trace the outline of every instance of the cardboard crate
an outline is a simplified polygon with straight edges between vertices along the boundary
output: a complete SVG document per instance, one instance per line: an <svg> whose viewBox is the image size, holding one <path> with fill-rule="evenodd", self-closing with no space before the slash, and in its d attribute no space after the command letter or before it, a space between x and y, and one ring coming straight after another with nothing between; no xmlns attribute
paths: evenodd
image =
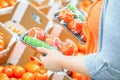
<svg viewBox="0 0 120 80"><path fill-rule="evenodd" d="M65 27L61 27L64 25L62 25L57 22L54 22L57 24L55 25L48 30L48 33L51 34L52 34L59 37L61 41L65 42L66 41L70 41L78 45L80 44L79 40L77 39L65 29L63 28Z"/></svg>
<svg viewBox="0 0 120 80"><path fill-rule="evenodd" d="M33 56L37 57L39 54L40 53L38 53L33 49L28 46L24 45L19 39L16 43L15 47L11 53L11 54L7 62L7 63L17 65L23 66L28 62L30 62L30 57Z"/></svg>
<svg viewBox="0 0 120 80"><path fill-rule="evenodd" d="M1 31L4 35L3 39L5 43L5 50L1 51L0 54L0 64L4 64L7 60L9 56L10 55L16 40L16 36L15 38L12 33L8 31L10 30L6 29L4 24L0 23L0 33Z"/></svg>
<svg viewBox="0 0 120 80"><path fill-rule="evenodd" d="M21 30L22 31L21 34L22 34L28 30L29 29L33 27L39 27L43 29L44 29L48 22L48 18L41 12L34 7L34 6L29 3L30 2L24 1L26 2L20 2L17 4L16 5L13 11L10 13L4 15L0 15L0 21L6 25L6 27L11 26L15 27L16 28Z"/></svg>
<svg viewBox="0 0 120 80"><path fill-rule="evenodd" d="M0 15L8 14L8 13L12 12L12 11L14 7L15 6L12 6L8 7L0 9Z"/></svg>
<svg viewBox="0 0 120 80"><path fill-rule="evenodd" d="M12 13L7 14L0 16L0 21L4 23L6 26L7 29L7 26L11 25L15 25L14 26L23 30L23 33L21 35L23 34L29 29L33 27L39 27L43 29L45 29L47 24L48 24L48 20L49 21L47 17L33 6L30 4L28 3L30 2L21 2L17 4L14 9ZM36 53L36 51L25 45L19 40L19 36L12 32L12 31L9 30L10 32L14 34L14 36L16 35L18 40L16 43L16 44L7 62L8 63L17 65L21 65L22 66L29 61L30 61L30 56L36 56L34 55L39 56Z"/></svg>

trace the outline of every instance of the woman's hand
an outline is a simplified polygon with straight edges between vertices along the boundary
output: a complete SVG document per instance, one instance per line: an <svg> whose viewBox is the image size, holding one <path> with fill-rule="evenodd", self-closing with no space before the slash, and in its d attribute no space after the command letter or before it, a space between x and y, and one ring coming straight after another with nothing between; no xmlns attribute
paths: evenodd
<svg viewBox="0 0 120 80"><path fill-rule="evenodd" d="M40 48L40 47L36 49L40 52L41 52L40 59L45 68L47 68L49 70L57 72L62 70L63 69L62 64L62 62L64 58L63 59L64 55L61 55L63 54L57 51L58 50L53 50L44 48Z"/></svg>

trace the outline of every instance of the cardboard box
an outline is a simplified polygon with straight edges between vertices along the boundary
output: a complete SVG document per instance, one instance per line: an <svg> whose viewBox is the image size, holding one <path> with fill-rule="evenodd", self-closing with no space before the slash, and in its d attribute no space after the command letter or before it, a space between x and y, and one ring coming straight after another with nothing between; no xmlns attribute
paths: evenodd
<svg viewBox="0 0 120 80"><path fill-rule="evenodd" d="M6 62L9 56L10 55L16 40L16 36L15 38L12 33L10 33L8 29L6 29L4 24L0 23L0 33L1 31L4 35L3 39L5 43L5 50L4 50L0 52L0 64L2 64Z"/></svg>
<svg viewBox="0 0 120 80"><path fill-rule="evenodd" d="M8 14L8 13L12 12L12 11L14 7L15 6L12 6L8 7L0 9L0 15Z"/></svg>
<svg viewBox="0 0 120 80"><path fill-rule="evenodd" d="M12 13L7 14L0 16L0 21L4 23L7 26L5 27L12 25L16 27L17 28L21 29L23 31L21 35L23 34L29 29L33 27L39 27L43 29L45 29L47 24L48 24L48 20L49 21L47 17L41 12L38 10L28 2L21 2L17 4L14 9ZM25 45L19 40L19 36L14 33L13 32L9 30L12 33L17 36L18 41L17 41L13 50L11 53L11 54L7 62L8 63L18 65L24 66L23 65L26 63L30 61L30 57L32 56L36 56L36 57L40 55L38 54L37 54L35 50Z"/></svg>
<svg viewBox="0 0 120 80"><path fill-rule="evenodd" d="M65 42L66 41L70 41L76 44L79 44L80 43L78 39L73 36L73 34L71 34L65 29L63 28L65 27L61 27L64 25L62 25L57 22L56 21L56 25L55 25L48 30L49 35L50 34L53 34L59 37L61 41Z"/></svg>
<svg viewBox="0 0 120 80"><path fill-rule="evenodd" d="M43 29L44 29L48 22L48 20L46 16L41 12L38 10L28 2L26 1L22 2L21 2L17 4L16 5L13 11L10 13L4 15L0 15L0 21L4 23L7 27L12 26L16 28L21 30L22 31L21 34L22 34L29 29L33 27L39 27Z"/></svg>
<svg viewBox="0 0 120 80"><path fill-rule="evenodd" d="M54 0L29 0L33 6L34 4L35 7L39 7L37 8L49 5L50 2Z"/></svg>
<svg viewBox="0 0 120 80"><path fill-rule="evenodd" d="M33 56L37 57L39 54L40 53L38 53L33 49L28 46L24 45L19 39L16 43L16 44L12 52L11 53L11 54L7 62L7 63L17 65L23 66L28 62L30 62L30 57Z"/></svg>

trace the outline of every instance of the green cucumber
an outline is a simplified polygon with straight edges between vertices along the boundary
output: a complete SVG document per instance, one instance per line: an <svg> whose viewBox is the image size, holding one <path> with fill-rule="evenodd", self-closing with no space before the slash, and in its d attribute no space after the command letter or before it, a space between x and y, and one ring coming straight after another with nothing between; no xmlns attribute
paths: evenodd
<svg viewBox="0 0 120 80"><path fill-rule="evenodd" d="M40 47L51 49L56 49L42 41L29 36L25 36L23 40L24 40L24 42L30 45L35 48Z"/></svg>
<svg viewBox="0 0 120 80"><path fill-rule="evenodd" d="M76 17L82 21L83 22L87 21L86 20L84 15L80 13L80 12L74 5L70 4L68 4L67 7L69 9L74 13L75 17Z"/></svg>
<svg viewBox="0 0 120 80"><path fill-rule="evenodd" d="M74 6L75 5L69 4L67 5L68 9L72 10L72 12L76 12L75 13L79 10Z"/></svg>

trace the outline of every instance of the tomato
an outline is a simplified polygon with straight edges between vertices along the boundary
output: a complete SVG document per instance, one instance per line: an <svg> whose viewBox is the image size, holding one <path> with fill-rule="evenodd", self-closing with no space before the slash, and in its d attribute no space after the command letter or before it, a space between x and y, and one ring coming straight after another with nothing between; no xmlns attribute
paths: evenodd
<svg viewBox="0 0 120 80"><path fill-rule="evenodd" d="M0 40L0 45L5 46L5 44L3 40L1 38Z"/></svg>
<svg viewBox="0 0 120 80"><path fill-rule="evenodd" d="M73 55L74 51L74 45L70 43L66 42L64 42L59 49L64 55Z"/></svg>
<svg viewBox="0 0 120 80"><path fill-rule="evenodd" d="M8 80L19 80L16 78L11 78Z"/></svg>
<svg viewBox="0 0 120 80"><path fill-rule="evenodd" d="M8 75L4 73L0 73L0 77L6 77Z"/></svg>
<svg viewBox="0 0 120 80"><path fill-rule="evenodd" d="M87 46L82 44L78 44L79 51L85 53L87 49Z"/></svg>
<svg viewBox="0 0 120 80"><path fill-rule="evenodd" d="M24 67L27 72L33 72L31 73L35 72L39 72L41 70L40 66L32 62L27 62L29 63L26 63Z"/></svg>
<svg viewBox="0 0 120 80"><path fill-rule="evenodd" d="M4 50L4 46L2 45L0 45L0 51L3 51Z"/></svg>
<svg viewBox="0 0 120 80"><path fill-rule="evenodd" d="M30 72L27 72L23 74L22 77L23 80L34 80L35 79L34 75Z"/></svg>
<svg viewBox="0 0 120 80"><path fill-rule="evenodd" d="M25 72L25 69L23 67L19 66L15 66L13 69L13 73L16 78L20 78Z"/></svg>
<svg viewBox="0 0 120 80"><path fill-rule="evenodd" d="M76 34L80 33L82 31L83 23L78 19L74 19L68 23L68 29L71 29L69 30Z"/></svg>
<svg viewBox="0 0 120 80"><path fill-rule="evenodd" d="M61 10L59 13L59 15L58 15L60 20L62 20L67 23L74 19L74 15L72 11L68 9L63 9L65 10Z"/></svg>
<svg viewBox="0 0 120 80"><path fill-rule="evenodd" d="M35 79L36 80L48 80L48 75L46 74L42 74L38 72L36 72L34 73Z"/></svg>
<svg viewBox="0 0 120 80"><path fill-rule="evenodd" d="M3 68L4 67L0 66L0 75L2 72Z"/></svg>
<svg viewBox="0 0 120 80"><path fill-rule="evenodd" d="M43 74L47 73L48 70L43 66L41 66L41 70L39 71L42 75Z"/></svg>
<svg viewBox="0 0 120 80"><path fill-rule="evenodd" d="M41 78L41 74L39 72L35 72L34 74L35 78L35 80L40 80Z"/></svg>
<svg viewBox="0 0 120 80"><path fill-rule="evenodd" d="M32 28L31 28L28 33L28 37L29 36L36 38L40 40L45 41L46 37L46 35L43 29L39 28L34 28L36 27Z"/></svg>
<svg viewBox="0 0 120 80"><path fill-rule="evenodd" d="M12 65L12 64L8 66L12 69L14 69L15 65Z"/></svg>
<svg viewBox="0 0 120 80"><path fill-rule="evenodd" d="M10 6L14 6L16 4L16 0L8 0L8 5Z"/></svg>
<svg viewBox="0 0 120 80"><path fill-rule="evenodd" d="M48 75L47 74L43 74L42 77L42 79L40 80L48 80Z"/></svg>
<svg viewBox="0 0 120 80"><path fill-rule="evenodd" d="M18 80L24 80L22 78L18 78Z"/></svg>
<svg viewBox="0 0 120 80"><path fill-rule="evenodd" d="M7 75L8 74L2 73L0 73L0 80L9 80L9 79Z"/></svg>
<svg viewBox="0 0 120 80"><path fill-rule="evenodd" d="M10 66L5 66L2 71L3 73L7 74L8 77L12 77L13 76L13 72L12 68L8 67Z"/></svg>
<svg viewBox="0 0 120 80"><path fill-rule="evenodd" d="M49 37L48 35L45 41L46 43L56 48L58 48L61 44L61 40L57 37L53 35L49 35Z"/></svg>
<svg viewBox="0 0 120 80"><path fill-rule="evenodd" d="M75 78L79 80L82 80L82 75L81 74L76 72L72 72L72 78Z"/></svg>
<svg viewBox="0 0 120 80"><path fill-rule="evenodd" d="M7 7L8 5L8 4L5 0L1 0L0 3L0 7L3 8Z"/></svg>
<svg viewBox="0 0 120 80"><path fill-rule="evenodd" d="M39 60L40 59L35 58L37 57L31 56L30 59L33 63L39 66L43 65L42 64Z"/></svg>

